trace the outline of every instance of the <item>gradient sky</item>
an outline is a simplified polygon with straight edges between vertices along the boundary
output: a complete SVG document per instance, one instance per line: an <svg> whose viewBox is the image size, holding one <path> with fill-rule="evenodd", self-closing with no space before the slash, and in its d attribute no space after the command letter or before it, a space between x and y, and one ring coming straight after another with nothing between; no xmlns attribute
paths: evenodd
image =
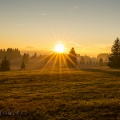
<svg viewBox="0 0 120 120"><path fill-rule="evenodd" d="M74 47L77 53L91 55L95 55L99 53L103 53L110 52L110 48L116 38L120 36L120 0L0 0L0 48L6 48L10 47L15 48L25 48L26 46L30 46L34 47L38 49L43 49L48 50L53 48L58 40L64 41L66 46L68 50L72 47Z"/></svg>

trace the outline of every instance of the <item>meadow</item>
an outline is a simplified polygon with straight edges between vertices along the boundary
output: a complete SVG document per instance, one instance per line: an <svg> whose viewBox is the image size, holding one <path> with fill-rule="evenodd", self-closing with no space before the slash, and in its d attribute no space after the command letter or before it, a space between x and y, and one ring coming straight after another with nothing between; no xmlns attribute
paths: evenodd
<svg viewBox="0 0 120 120"><path fill-rule="evenodd" d="M55 69L54 71L47 69L42 71L38 69L39 70L21 70L6 72L0 72L0 119L3 120L9 119L7 120L97 120L95 119L102 120L120 120L120 70L108 69L79 69L74 70L72 69L68 70L64 68L60 70Z"/></svg>

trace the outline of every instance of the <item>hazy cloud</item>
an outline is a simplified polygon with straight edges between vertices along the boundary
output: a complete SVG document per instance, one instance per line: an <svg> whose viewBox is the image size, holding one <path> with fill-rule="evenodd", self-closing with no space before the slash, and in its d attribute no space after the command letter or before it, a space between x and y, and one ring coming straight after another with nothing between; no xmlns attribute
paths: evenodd
<svg viewBox="0 0 120 120"><path fill-rule="evenodd" d="M72 44L77 47L78 46L82 46L78 44L79 43L73 42L71 40L70 44Z"/></svg>
<svg viewBox="0 0 120 120"><path fill-rule="evenodd" d="M77 42L70 41L69 43L73 45L74 48L75 46L75 49L83 50L87 51L85 50L92 51L97 51L95 52L100 51L103 53L105 52L103 51L110 52L111 48L111 46L109 45L86 45L75 43Z"/></svg>
<svg viewBox="0 0 120 120"><path fill-rule="evenodd" d="M69 43L74 44L78 44L75 42L71 42L73 41L69 42Z"/></svg>
<svg viewBox="0 0 120 120"><path fill-rule="evenodd" d="M78 9L79 7L80 6L77 6L73 7L68 9Z"/></svg>
<svg viewBox="0 0 120 120"><path fill-rule="evenodd" d="M45 16L47 14L41 13L39 13L40 15Z"/></svg>
<svg viewBox="0 0 120 120"><path fill-rule="evenodd" d="M77 44L75 45L73 45L77 47L78 45L78 47L82 45Z"/></svg>
<svg viewBox="0 0 120 120"><path fill-rule="evenodd" d="M19 26L20 26L24 24L14 23L13 22L14 25Z"/></svg>

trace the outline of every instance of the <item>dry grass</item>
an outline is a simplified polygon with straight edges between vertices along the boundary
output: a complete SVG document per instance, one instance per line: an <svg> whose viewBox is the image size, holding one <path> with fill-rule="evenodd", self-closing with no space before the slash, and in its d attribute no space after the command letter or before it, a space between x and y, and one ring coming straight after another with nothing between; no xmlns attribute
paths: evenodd
<svg viewBox="0 0 120 120"><path fill-rule="evenodd" d="M0 112L8 111L12 112L19 111L23 113L27 112L27 115L0 115L0 119L5 120L7 119L12 120L69 120L97 120L95 119L102 120L115 120L120 119L120 70L99 69L97 70L93 69L73 70L69 70L63 69L62 72L55 70L54 71L48 70L44 70L42 73L38 70L28 71L29 70L24 71L20 71L0 72L0 92L1 90L0 99Z"/></svg>

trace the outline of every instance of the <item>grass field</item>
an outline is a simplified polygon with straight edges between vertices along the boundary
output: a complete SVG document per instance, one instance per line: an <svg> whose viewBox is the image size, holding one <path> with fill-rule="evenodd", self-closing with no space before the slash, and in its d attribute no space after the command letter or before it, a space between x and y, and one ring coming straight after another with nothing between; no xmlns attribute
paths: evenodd
<svg viewBox="0 0 120 120"><path fill-rule="evenodd" d="M48 69L43 71L38 70L28 71L30 70L20 71L0 72L0 119L3 120L60 120L120 120L120 70L102 69L91 69L71 70L69 71L64 68L61 72L57 70L52 71ZM15 112L19 111L18 114ZM8 113L4 112L8 111Z"/></svg>

